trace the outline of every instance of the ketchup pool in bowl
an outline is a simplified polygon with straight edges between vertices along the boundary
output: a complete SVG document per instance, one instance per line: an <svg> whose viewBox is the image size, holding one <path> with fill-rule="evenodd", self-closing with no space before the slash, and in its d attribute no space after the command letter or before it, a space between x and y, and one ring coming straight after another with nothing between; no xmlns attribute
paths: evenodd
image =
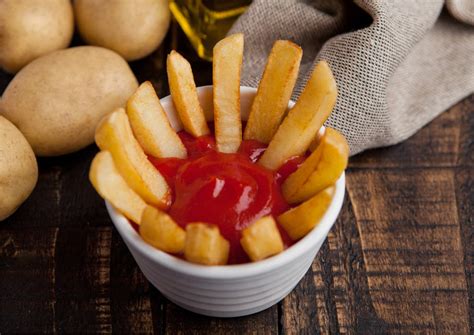
<svg viewBox="0 0 474 335"><path fill-rule="evenodd" d="M313 230L300 240L291 245L291 241L282 234L287 249L276 256L250 264L239 243L231 243L240 236L239 230L243 228L256 217L262 217L262 211L276 215L285 211L289 207L281 196L279 183L297 168L298 160L287 162L276 174L252 164L261 154L264 146L254 141L244 141L238 153L231 155L223 155L214 150L212 137L191 140L186 133L180 131L180 136L187 147L189 155L187 160L171 159L150 159L156 168L160 171L174 190L175 198L169 212L181 226L190 221L202 221L217 224L225 238L234 246L230 251L229 265L219 266L207 266L191 263L161 251L145 243L128 220L107 203L107 208L113 222L146 278L170 300L184 308L200 314L221 317L236 317L255 313L271 306L285 297L297 284L307 271L338 215L344 199L345 177L343 173L336 183L336 191L328 210ZM208 121L212 121L212 86L197 87L200 102ZM243 122L247 119L250 107L256 92L255 88L241 87L241 112ZM160 99L174 129L178 131L183 130L170 96ZM237 167L243 173L234 174ZM220 193L226 183L225 193ZM249 203L245 197L253 197ZM294 104L290 101L289 108ZM246 207L250 202L252 207Z"/></svg>
<svg viewBox="0 0 474 335"><path fill-rule="evenodd" d="M187 150L188 158L184 159L174 158L156 158L149 155L149 160L164 177L172 190L173 197L171 206L168 211L172 218L183 228L191 222L204 222L218 226L221 234L230 244L228 264L238 264L250 262L249 258L240 243L241 231L263 216L270 215L276 217L290 208L281 192L281 184L304 160L304 156L297 156L289 160L276 172L271 171L255 163L265 151L267 145L253 140L244 140L237 153L229 154L218 152L214 138L211 134L196 138L181 130L179 135ZM285 249L294 243L281 226L277 225L284 243Z"/></svg>

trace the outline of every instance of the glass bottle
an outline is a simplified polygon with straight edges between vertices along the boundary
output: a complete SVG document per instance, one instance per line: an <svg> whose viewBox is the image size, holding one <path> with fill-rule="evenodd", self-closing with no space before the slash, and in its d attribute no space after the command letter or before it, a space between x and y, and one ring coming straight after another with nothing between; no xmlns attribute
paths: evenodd
<svg viewBox="0 0 474 335"><path fill-rule="evenodd" d="M252 0L170 0L170 9L176 19L200 57L207 60L212 60L212 50L215 44L226 35L234 22L247 8Z"/></svg>

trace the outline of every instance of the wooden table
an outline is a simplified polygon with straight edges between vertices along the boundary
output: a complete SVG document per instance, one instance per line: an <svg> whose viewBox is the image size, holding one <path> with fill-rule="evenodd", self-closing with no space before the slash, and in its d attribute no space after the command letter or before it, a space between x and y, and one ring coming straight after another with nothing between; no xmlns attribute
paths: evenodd
<svg viewBox="0 0 474 335"><path fill-rule="evenodd" d="M292 334L343 333L354 334L411 333L468 334L474 325L474 291L472 279L474 251L473 225L474 135L474 96L472 95L443 114L404 143L390 148L374 150L352 158L347 175L347 196L341 214L309 271L293 292L277 305L252 316L230 319L209 318L187 312L167 300L147 282L111 223L102 201L89 184L87 176L90 162L97 149L91 146L77 153L57 158L39 159L40 176L35 191L16 214L0 224L0 334L23 332L81 332L235 334ZM197 59L182 35L174 27L161 48L144 60L130 64L140 81L151 80L162 97L168 94L164 58L171 48L176 48L191 59L198 86L210 83L211 65ZM12 77L0 72L0 93Z"/></svg>

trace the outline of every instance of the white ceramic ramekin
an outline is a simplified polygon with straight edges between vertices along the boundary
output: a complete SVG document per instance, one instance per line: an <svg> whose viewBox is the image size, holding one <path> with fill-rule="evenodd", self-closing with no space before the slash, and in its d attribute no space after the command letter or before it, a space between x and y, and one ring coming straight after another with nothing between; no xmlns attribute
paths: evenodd
<svg viewBox="0 0 474 335"><path fill-rule="evenodd" d="M152 247L143 241L124 216L117 212L110 204L106 203L107 209L114 224L146 278L166 297L181 307L200 314L219 317L234 317L252 314L268 308L284 298L297 284L308 270L338 215L342 206L345 189L345 178L344 173L336 183L336 191L331 205L317 226L302 239L280 254L259 262L237 265L215 266L203 266L184 261ZM208 119L212 119L212 86L198 87L199 97ZM246 120L256 89L241 86L241 101L242 119ZM170 96L161 99L162 104L169 116L171 123L177 130L182 129L177 117Z"/></svg>

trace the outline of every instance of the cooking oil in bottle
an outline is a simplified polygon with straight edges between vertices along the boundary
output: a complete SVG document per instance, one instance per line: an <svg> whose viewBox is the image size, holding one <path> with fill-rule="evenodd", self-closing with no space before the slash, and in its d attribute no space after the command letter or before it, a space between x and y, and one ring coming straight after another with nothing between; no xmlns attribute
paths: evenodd
<svg viewBox="0 0 474 335"><path fill-rule="evenodd" d="M234 22L247 8L252 0L170 0L170 9L179 24L187 36L200 57L207 60L212 60L212 51L215 44L224 37L231 27Z"/></svg>

